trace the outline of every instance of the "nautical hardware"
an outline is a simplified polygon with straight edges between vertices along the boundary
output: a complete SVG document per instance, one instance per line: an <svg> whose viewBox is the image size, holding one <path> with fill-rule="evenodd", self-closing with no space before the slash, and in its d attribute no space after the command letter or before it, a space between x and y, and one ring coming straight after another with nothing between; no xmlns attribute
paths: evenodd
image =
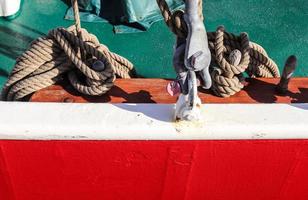
<svg viewBox="0 0 308 200"><path fill-rule="evenodd" d="M203 22L203 18L198 11L199 1L201 0L187 0L185 3L186 7L186 11L184 15L184 18L188 28L188 34L186 38L177 38L176 46L174 56L174 66L178 76L178 80L181 86L181 93L176 105L175 118L179 120L183 120L192 121L199 120L201 116L200 111L201 105L201 101L198 96L197 81L196 73L198 73L202 80L202 85L205 89L209 89L211 86L211 77L209 73L209 67L211 60L211 54L208 45L208 41L206 31Z"/></svg>
<svg viewBox="0 0 308 200"><path fill-rule="evenodd" d="M186 95L182 93L180 94L176 104L175 111L175 119L178 121L183 121L181 120L188 121L199 121L201 118L201 100L198 96L197 83L196 73L194 71L190 70L189 70L187 75L188 83L188 94L186 94Z"/></svg>
<svg viewBox="0 0 308 200"><path fill-rule="evenodd" d="M282 75L279 83L276 88L276 90L279 94L284 95L287 93L288 89L288 85L295 71L297 64L297 60L296 56L292 55L293 56L288 57L288 59L286 60Z"/></svg>
<svg viewBox="0 0 308 200"><path fill-rule="evenodd" d="M211 78L208 72L211 60L211 54L208 45L208 40L207 35L203 21L203 18L198 11L198 7L201 0L185 0L186 10L184 15L184 19L187 25L188 30L188 34L186 38L185 58L184 61L185 67L189 70L202 72L204 80L204 87L210 88L211 84Z"/></svg>
<svg viewBox="0 0 308 200"><path fill-rule="evenodd" d="M96 60L92 65L92 69L94 69L96 71L103 71L105 68L105 64L100 60Z"/></svg>
<svg viewBox="0 0 308 200"><path fill-rule="evenodd" d="M54 84L61 80L67 76L69 81L74 88L82 94L95 96L104 94L113 86L116 76L123 78L130 78L133 74L133 64L126 59L112 52L105 46L99 42L95 35L89 33L84 29L81 28L77 0L72 0L75 19L75 25L68 28L69 29L59 28L51 30L46 37L39 38L32 43L31 47L18 58L8 80L3 88L1 96L2 100L10 101L15 100L20 100L24 97L36 91Z"/></svg>
<svg viewBox="0 0 308 200"><path fill-rule="evenodd" d="M244 87L239 78L243 77L243 73L246 72L251 77L279 77L280 75L279 70L275 62L271 59L263 48L257 44L249 41L247 33L241 33L239 37L234 34L226 32L223 26L217 28L216 32L207 32L208 42L212 57L212 61L210 66L210 70L212 78L212 85L211 89L217 96L226 97L232 96L238 92ZM184 12L179 10L172 13L171 12L165 0L157 0L158 5L165 21L170 30L177 36L177 43L176 48L181 48L179 40L182 40L186 38L188 34L188 27L185 20ZM230 53L237 48L242 54L240 62L238 65L232 65L227 59ZM198 10L199 16L202 16L202 1L198 1ZM213 69L218 68L222 71L219 74Z"/></svg>
<svg viewBox="0 0 308 200"><path fill-rule="evenodd" d="M179 83L177 82L179 81L171 81L167 86L167 92L168 92L170 96L175 96L181 93L181 88Z"/></svg>

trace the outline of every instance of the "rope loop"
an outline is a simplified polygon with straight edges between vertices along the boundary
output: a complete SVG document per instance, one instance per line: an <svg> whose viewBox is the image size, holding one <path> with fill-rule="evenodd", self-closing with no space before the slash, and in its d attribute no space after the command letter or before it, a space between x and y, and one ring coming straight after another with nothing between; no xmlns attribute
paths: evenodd
<svg viewBox="0 0 308 200"><path fill-rule="evenodd" d="M20 100L36 91L54 84L64 79L66 74L71 85L78 91L83 94L96 96L104 94L111 89L117 76L123 78L129 78L134 75L133 70L133 64L126 59L112 52L105 46L99 43L95 35L89 33L81 27L77 0L72 0L75 20L75 25L68 28L57 28L50 31L47 36L36 39L31 45L32 46L18 58L8 80L4 86L1 96L2 100L10 101L15 100Z"/></svg>
<svg viewBox="0 0 308 200"><path fill-rule="evenodd" d="M235 40L235 37L228 33L225 33L224 27L221 26L217 28L215 41L215 45L216 61L222 69L226 75L227 73L229 78L230 78L235 75L237 75L244 72L247 68L249 64L250 60L249 53L249 39L247 34L246 33L242 33L239 38L236 39L240 43L240 47L239 49L241 50L242 58L239 64L238 65L234 65L229 62L225 59L225 55L231 54L230 53L224 44L225 38L234 38Z"/></svg>
<svg viewBox="0 0 308 200"><path fill-rule="evenodd" d="M280 75L278 67L275 62L271 59L263 48L259 45L250 41L247 33L242 33L238 36L232 33L226 32L224 26L219 26L215 32L208 32L208 42L212 57L212 63L210 67L211 74L213 81L212 90L217 96L226 97L232 96L238 92L244 87L241 81L244 78L243 73L246 72L251 77L279 77ZM180 15L177 10L172 14L165 0L156 0L161 11L163 17L167 25L176 36L178 37L187 38L187 26L183 17L184 13L182 10ZM198 12L201 19L203 19L202 10L202 0L199 0ZM178 16L176 18L172 15Z"/></svg>

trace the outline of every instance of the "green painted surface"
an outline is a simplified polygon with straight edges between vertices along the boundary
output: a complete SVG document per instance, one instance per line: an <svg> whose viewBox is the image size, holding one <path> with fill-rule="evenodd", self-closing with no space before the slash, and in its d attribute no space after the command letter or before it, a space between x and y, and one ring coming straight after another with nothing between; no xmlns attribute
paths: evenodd
<svg viewBox="0 0 308 200"><path fill-rule="evenodd" d="M270 0L209 0L204 2L204 11L206 18L206 26L209 31L215 30L217 26L223 24L227 30L236 33L245 32L249 33L251 40L257 42L265 47L270 55L281 67L288 55L293 54L297 55L299 59L299 65L296 76L308 76L308 69L304 67L308 62L308 25L308 1L300 0ZM137 72L141 75L147 77L174 77L172 66L172 49L174 41L174 37L169 31L163 22L158 22L151 27L148 32L129 34L121 34L115 35L112 30L112 26L106 23L83 23L82 26L98 36L99 40L106 45L113 51L118 53L130 59L135 65ZM46 34L49 30L59 26L65 27L70 26L73 22L62 19L67 8L66 4L59 0L46 1L40 0L28 0L23 3L21 15L13 21L7 21L0 18L0 86L3 84L7 77L8 72L12 69L16 58L29 46L30 42L41 35Z"/></svg>

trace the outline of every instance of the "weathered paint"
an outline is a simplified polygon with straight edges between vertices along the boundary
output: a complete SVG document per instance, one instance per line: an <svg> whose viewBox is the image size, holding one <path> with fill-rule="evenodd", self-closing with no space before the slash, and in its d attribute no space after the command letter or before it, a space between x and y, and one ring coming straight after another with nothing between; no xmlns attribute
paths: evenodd
<svg viewBox="0 0 308 200"><path fill-rule="evenodd" d="M292 199L303 200L308 199L308 119L307 115L308 104L204 104L203 113L204 121L192 124L188 123L176 123L172 121L173 104L81 104L0 102L0 177L0 199L11 200L41 199L48 200L72 199L77 200L99 199L110 200L116 199L127 200L158 199L165 200L201 200L208 199L265 200L269 199L286 200ZM263 140L271 138L277 140Z"/></svg>
<svg viewBox="0 0 308 200"><path fill-rule="evenodd" d="M54 85L38 91L31 96L30 101L35 102L63 102L86 103L148 103L171 104L176 103L178 95L170 96L165 87L170 83L170 80L160 79L136 78L134 79L117 79L114 84L116 84L105 95L99 96L90 96L82 95L75 90L70 84L65 82L58 85ZM201 99L202 103L224 103L228 104L233 103L239 103L243 104L250 103L308 103L308 78L292 78L289 83L289 91L283 96L277 94L276 87L280 80L280 78L247 78L244 83L245 87L243 90L228 98L223 98L215 96L209 91L200 89L199 96Z"/></svg>
<svg viewBox="0 0 308 200"><path fill-rule="evenodd" d="M203 200L207 199L214 200L288 200L292 199L301 200L308 200L308 140L282 140L224 141L5 141L1 140L0 145L0 200L26 200L33 199L56 200L68 199L81 200L97 199L112 200L116 199L125 200Z"/></svg>
<svg viewBox="0 0 308 200"><path fill-rule="evenodd" d="M0 139L43 140L206 140L239 139L308 139L308 104L203 104L201 113L202 115L202 121L195 123L182 123L174 122L174 104L89 104L39 103L0 102L0 108L1 112L0 119Z"/></svg>

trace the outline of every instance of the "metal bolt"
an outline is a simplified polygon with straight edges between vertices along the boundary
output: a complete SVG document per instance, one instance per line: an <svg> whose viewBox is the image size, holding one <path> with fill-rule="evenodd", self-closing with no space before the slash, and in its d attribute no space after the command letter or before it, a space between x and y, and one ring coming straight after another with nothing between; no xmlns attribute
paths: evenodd
<svg viewBox="0 0 308 200"><path fill-rule="evenodd" d="M104 62L100 61L101 60L96 60L92 65L92 69L94 69L96 71L100 72L105 70L105 66Z"/></svg>
<svg viewBox="0 0 308 200"><path fill-rule="evenodd" d="M73 103L74 101L75 100L69 97L67 97L63 99L63 102L68 103Z"/></svg>

